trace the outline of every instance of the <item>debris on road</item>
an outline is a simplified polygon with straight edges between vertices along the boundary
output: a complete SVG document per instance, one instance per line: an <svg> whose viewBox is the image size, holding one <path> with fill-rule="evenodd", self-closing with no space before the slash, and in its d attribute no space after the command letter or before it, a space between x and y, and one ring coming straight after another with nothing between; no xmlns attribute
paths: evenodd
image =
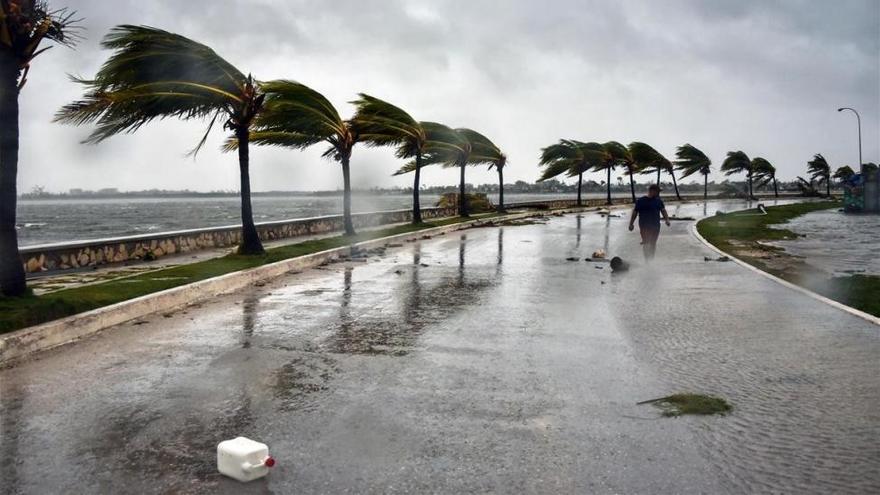
<svg viewBox="0 0 880 495"><path fill-rule="evenodd" d="M269 455L267 445L244 437L237 438L220 442L217 447L217 466L219 473L242 482L248 482L266 476L270 468L275 465L275 460Z"/></svg>
<svg viewBox="0 0 880 495"><path fill-rule="evenodd" d="M662 410L662 415L668 417L675 417L687 414L698 415L713 415L715 414L724 415L732 410L732 406L724 399L707 395L691 393L680 393L664 397L638 402L637 405L652 404L658 407Z"/></svg>
<svg viewBox="0 0 880 495"><path fill-rule="evenodd" d="M717 258L705 257L704 256L704 261L707 262L713 261L722 262L729 262L730 258L727 256L721 256Z"/></svg>
<svg viewBox="0 0 880 495"><path fill-rule="evenodd" d="M623 272L629 270L629 264L621 259L621 258L616 256L611 259L610 264L612 271L617 272Z"/></svg>

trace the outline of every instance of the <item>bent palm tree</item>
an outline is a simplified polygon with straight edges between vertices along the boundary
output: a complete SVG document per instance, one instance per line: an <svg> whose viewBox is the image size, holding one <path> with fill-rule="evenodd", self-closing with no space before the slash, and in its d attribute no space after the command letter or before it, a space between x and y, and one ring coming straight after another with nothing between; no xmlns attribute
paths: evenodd
<svg viewBox="0 0 880 495"><path fill-rule="evenodd" d="M820 154L814 155L814 159L808 162L808 172L811 176L811 179L817 180L820 183L824 181L826 186L826 196L830 197L831 168L826 159Z"/></svg>
<svg viewBox="0 0 880 495"><path fill-rule="evenodd" d="M773 183L773 195L778 198L779 196L779 188L776 182L776 168L769 162L765 159L758 156L752 159L752 168L755 172L755 180L758 181L758 187L765 187L769 184Z"/></svg>
<svg viewBox="0 0 880 495"><path fill-rule="evenodd" d="M504 200L504 186L503 171L507 163L507 156L490 140L485 136L475 131L471 131L469 136L472 148L472 163L488 163L490 171L494 167L498 173L499 183L499 203L496 210L500 213L505 213Z"/></svg>
<svg viewBox="0 0 880 495"><path fill-rule="evenodd" d="M759 157L755 157L752 161L752 168L754 171L754 178L759 182L758 187L764 187L772 182L774 191L774 196L779 198L777 181L775 176L776 170L774 166L770 162L763 158Z"/></svg>
<svg viewBox="0 0 880 495"><path fill-rule="evenodd" d="M711 171L711 160L700 150L690 144L686 144L677 148L675 166L682 173L681 178L683 179L695 173L701 173L704 177L704 200L707 199L708 183L708 176Z"/></svg>
<svg viewBox="0 0 880 495"><path fill-rule="evenodd" d="M600 143L584 143L579 141L562 139L557 143L542 149L539 165L545 168L537 181L543 181L560 175L564 173L569 177L578 176L577 205L582 207L582 190L583 174L598 165L598 157L604 149Z"/></svg>
<svg viewBox="0 0 880 495"><path fill-rule="evenodd" d="M852 178L855 173L853 169L849 166L843 166L838 168L837 168L833 175L833 178L836 179L842 183L846 182Z"/></svg>
<svg viewBox="0 0 880 495"><path fill-rule="evenodd" d="M300 83L287 80L275 80L261 84L261 89L266 95L263 111L254 120L250 136L250 142L259 145L287 147L301 150L321 142L329 144L329 148L323 153L323 157L332 158L341 164L343 176L343 214L345 235L355 235L351 212L350 160L353 148L357 141L357 136L350 123L342 119L333 105L320 93ZM237 141L233 140L227 143L227 148L235 148Z"/></svg>
<svg viewBox="0 0 880 495"><path fill-rule="evenodd" d="M360 141L371 147L389 146L395 147L397 158L412 158L414 175L413 191L412 224L422 224L419 193L422 158L428 144L425 130L422 125L403 110L383 100L361 93L358 99L352 102L356 110L355 114L351 121L352 128L358 137Z"/></svg>
<svg viewBox="0 0 880 495"><path fill-rule="evenodd" d="M738 173L747 173L747 194L749 199L754 199L752 183L754 171L751 160L743 151L732 151L727 153L727 157L722 164L720 169L728 176Z"/></svg>
<svg viewBox="0 0 880 495"><path fill-rule="evenodd" d="M51 12L45 2L32 0L0 0L0 292L7 296L19 296L26 292L26 277L19 253L16 229L17 178L19 145L19 94L26 82L32 60L50 47L39 48L44 39L63 45L72 46L78 39L74 26L78 20L73 18L74 14L63 9Z"/></svg>
<svg viewBox="0 0 880 495"><path fill-rule="evenodd" d="M658 172L657 184L659 185L660 181L660 171L665 171L671 175L676 196L679 201L681 198L677 185L673 163L655 149L646 143L638 142L630 143L630 150L633 157L638 164L640 169L647 171L655 168Z"/></svg>
<svg viewBox="0 0 880 495"><path fill-rule="evenodd" d="M634 181L634 175L640 171L640 167L629 148L616 141L609 141L602 145L604 151L603 158L609 160L615 164L625 168L625 175L629 176L629 180L632 199L635 203L636 197Z"/></svg>
<svg viewBox="0 0 880 495"><path fill-rule="evenodd" d="M92 80L77 80L87 88L83 99L66 105L56 115L56 121L78 125L96 122L98 126L84 142L98 143L117 134L134 132L153 120L174 117L187 119L212 117L207 131L191 153L195 154L204 145L217 118L225 119L223 128L232 131L238 143L242 228L242 239L239 254L260 254L264 251L254 223L251 202L249 166L249 132L254 119L262 109L264 97L251 75L246 76L208 47L183 36L151 27L123 25L112 29L102 42L102 47L115 51Z"/></svg>

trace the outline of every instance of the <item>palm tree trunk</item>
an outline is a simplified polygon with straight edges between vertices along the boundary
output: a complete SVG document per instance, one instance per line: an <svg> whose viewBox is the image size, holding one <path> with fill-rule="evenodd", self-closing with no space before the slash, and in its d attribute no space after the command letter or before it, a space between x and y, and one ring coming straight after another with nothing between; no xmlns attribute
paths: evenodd
<svg viewBox="0 0 880 495"><path fill-rule="evenodd" d="M504 188L503 171L503 167L496 167L498 172L499 182L499 203L497 207L497 213L505 213L506 211L504 205Z"/></svg>
<svg viewBox="0 0 880 495"><path fill-rule="evenodd" d="M415 161L416 165L415 169L413 189L412 224L422 224L422 218L420 208L420 197L419 199L420 190L419 186L420 182L420 174L422 158L420 150L415 153Z"/></svg>
<svg viewBox="0 0 880 495"><path fill-rule="evenodd" d="M607 174L606 189L607 197L606 202L607 206L612 204L611 191L611 186L610 182L611 178L611 168L610 164L607 168Z"/></svg>
<svg viewBox="0 0 880 495"><path fill-rule="evenodd" d="M707 200L708 180L708 174L704 174L704 201Z"/></svg>
<svg viewBox="0 0 880 495"><path fill-rule="evenodd" d="M682 199L679 193L678 187L677 186L677 182L674 173L674 171L670 171L672 178L675 193L678 200L681 201Z"/></svg>
<svg viewBox="0 0 880 495"><path fill-rule="evenodd" d="M460 184L459 191L460 195L459 200L459 215L462 217L469 217L467 199L465 191L465 171L466 163L459 163L460 171Z"/></svg>
<svg viewBox="0 0 880 495"><path fill-rule="evenodd" d="M657 179L656 183L659 187L661 180L661 169L659 166L657 169Z"/></svg>
<svg viewBox="0 0 880 495"><path fill-rule="evenodd" d="M17 60L3 51L0 55L0 291L7 296L22 296L26 290L25 274L18 248L17 235L15 228L17 193L16 185L19 143L19 119L18 90L17 86L19 71Z"/></svg>
<svg viewBox="0 0 880 495"><path fill-rule="evenodd" d="M582 206L582 177L583 173L581 172L578 176L577 202L578 207Z"/></svg>
<svg viewBox="0 0 880 495"><path fill-rule="evenodd" d="M775 176L773 177L774 193L775 197L777 198L779 197L777 181L775 177Z"/></svg>
<svg viewBox="0 0 880 495"><path fill-rule="evenodd" d="M262 254L264 250L260 240L254 223L252 210L249 171L249 129L245 128L236 131L237 138L239 142L238 151L239 156L240 178L241 204L242 230L242 241L238 250L239 254L251 255Z"/></svg>
<svg viewBox="0 0 880 495"><path fill-rule="evenodd" d="M351 213L351 194L350 171L350 155L344 154L343 153L341 162L342 166L344 184L343 199L343 218L345 235L350 236L354 236L356 233L353 225Z"/></svg>
<svg viewBox="0 0 880 495"><path fill-rule="evenodd" d="M637 202L636 201L636 196L634 184L634 180L633 176L634 170L630 170L629 178L631 190L631 194L633 203Z"/></svg>
<svg viewBox="0 0 880 495"><path fill-rule="evenodd" d="M830 190L830 182L831 184L830 178L830 174L826 174L825 176L826 186L826 195L829 199L831 197Z"/></svg>
<svg viewBox="0 0 880 495"><path fill-rule="evenodd" d="M747 175L748 189L748 195L749 199L754 199L752 184L752 174L750 171Z"/></svg>

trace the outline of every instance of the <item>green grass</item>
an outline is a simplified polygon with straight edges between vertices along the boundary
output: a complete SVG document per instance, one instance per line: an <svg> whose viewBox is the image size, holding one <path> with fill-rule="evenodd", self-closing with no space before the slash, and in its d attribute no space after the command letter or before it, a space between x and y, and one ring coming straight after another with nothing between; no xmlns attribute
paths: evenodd
<svg viewBox="0 0 880 495"><path fill-rule="evenodd" d="M796 217L810 212L840 207L841 203L833 201L822 201L778 206L767 208L768 215L755 215L756 210L720 215L708 218L698 223L697 229L704 238L717 247L764 271L811 290L846 305L876 316L880 316L880 277L872 275L857 275L834 277L798 259L786 254L784 250L760 244L759 241L775 241L795 238L796 234L783 228L770 227L776 224L783 224Z"/></svg>
<svg viewBox="0 0 880 495"><path fill-rule="evenodd" d="M454 224L469 220L453 217L419 225L404 225L366 232L351 237L339 236L311 240L270 249L262 256L245 256L233 254L218 258L151 271L132 276L95 284L67 289L38 296L30 295L12 298L0 297L0 334L113 304L148 294L184 285L233 272L353 244L368 240L423 230L435 227ZM492 218L498 214L478 215L472 218Z"/></svg>
<svg viewBox="0 0 880 495"><path fill-rule="evenodd" d="M683 415L711 415L718 414L722 415L726 414L732 410L732 406L724 399L707 395L690 393L680 393L665 397L648 401L638 403L643 404L650 403L655 405L661 409L663 416L670 417L675 417Z"/></svg>

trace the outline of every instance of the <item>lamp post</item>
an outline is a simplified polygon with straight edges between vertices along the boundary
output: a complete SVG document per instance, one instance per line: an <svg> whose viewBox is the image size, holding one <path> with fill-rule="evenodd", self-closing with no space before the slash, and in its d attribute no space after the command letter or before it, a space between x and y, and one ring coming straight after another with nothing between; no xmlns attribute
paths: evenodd
<svg viewBox="0 0 880 495"><path fill-rule="evenodd" d="M859 170L860 174L864 175L862 155L861 134L860 117L858 113L855 109L848 107L841 107L843 108L838 108L838 112L842 112L844 110L850 110L857 116L858 133L859 155Z"/></svg>

